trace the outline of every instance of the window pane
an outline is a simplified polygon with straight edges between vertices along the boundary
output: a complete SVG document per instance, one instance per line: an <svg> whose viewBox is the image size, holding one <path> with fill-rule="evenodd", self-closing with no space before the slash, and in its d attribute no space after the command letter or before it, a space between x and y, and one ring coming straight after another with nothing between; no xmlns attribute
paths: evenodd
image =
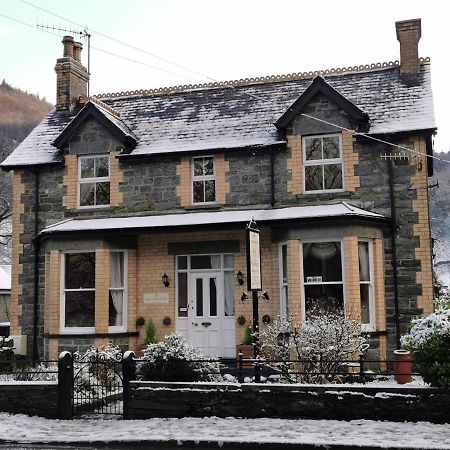
<svg viewBox="0 0 450 450"><path fill-rule="evenodd" d="M110 288L124 288L124 252L110 252Z"/></svg>
<svg viewBox="0 0 450 450"><path fill-rule="evenodd" d="M283 283L287 283L287 245L282 245L282 281Z"/></svg>
<svg viewBox="0 0 450 450"><path fill-rule="evenodd" d="M309 139L305 139L305 148L306 160L318 160L322 159L322 155L321 140L320 138L307 138Z"/></svg>
<svg viewBox="0 0 450 450"><path fill-rule="evenodd" d="M370 273L369 250L369 242L358 242L359 256L359 265L360 281L370 281Z"/></svg>
<svg viewBox="0 0 450 450"><path fill-rule="evenodd" d="M81 183L80 186L80 206L90 206L94 205L94 199L95 183Z"/></svg>
<svg viewBox="0 0 450 450"><path fill-rule="evenodd" d="M324 243L313 243L303 244L303 259L304 281L307 283L316 283L338 281L342 281L341 248L339 242L326 242Z"/></svg>
<svg viewBox="0 0 450 450"><path fill-rule="evenodd" d="M207 180L209 181L205 181L205 202L214 202L215 200L215 181L211 180Z"/></svg>
<svg viewBox="0 0 450 450"><path fill-rule="evenodd" d="M340 156L339 143L339 137L335 136L333 137L324 137L323 140L323 158L326 159L339 158Z"/></svg>
<svg viewBox="0 0 450 450"><path fill-rule="evenodd" d="M368 284L360 284L361 309L361 323L366 324L366 323L370 323L370 285Z"/></svg>
<svg viewBox="0 0 450 450"><path fill-rule="evenodd" d="M198 278L194 281L196 281L196 316L203 316L203 280L202 278Z"/></svg>
<svg viewBox="0 0 450 450"><path fill-rule="evenodd" d="M234 295L234 274L230 271L226 271L224 274L224 308L225 316L229 317L235 315Z"/></svg>
<svg viewBox="0 0 450 450"><path fill-rule="evenodd" d="M197 256L193 255L192 257L191 255L191 269L210 269L212 268L211 263L211 256L209 255L201 255Z"/></svg>
<svg viewBox="0 0 450 450"><path fill-rule="evenodd" d="M123 326L123 302L124 294L123 290L111 289L109 295L109 326Z"/></svg>
<svg viewBox="0 0 450 450"><path fill-rule="evenodd" d="M204 182L202 181L194 181L193 184L193 202L195 203L204 202Z"/></svg>
<svg viewBox="0 0 450 450"><path fill-rule="evenodd" d="M187 268L187 256L178 256L177 259L177 268L180 270L186 270Z"/></svg>
<svg viewBox="0 0 450 450"><path fill-rule="evenodd" d="M224 268L234 268L234 260L233 255L224 255Z"/></svg>
<svg viewBox="0 0 450 450"><path fill-rule="evenodd" d="M65 289L95 288L95 253L92 252L88 253L65 254Z"/></svg>
<svg viewBox="0 0 450 450"><path fill-rule="evenodd" d="M96 205L109 205L110 201L110 183L108 182L99 182L101 183L96 183Z"/></svg>
<svg viewBox="0 0 450 450"><path fill-rule="evenodd" d="M323 190L323 171L322 166L305 166L305 187L306 191Z"/></svg>
<svg viewBox="0 0 450 450"><path fill-rule="evenodd" d="M334 165L324 165L324 189L340 189L343 187L342 180L342 164L336 164Z"/></svg>
<svg viewBox="0 0 450 450"><path fill-rule="evenodd" d="M203 158L194 158L194 176L202 176L203 174Z"/></svg>
<svg viewBox="0 0 450 450"><path fill-rule="evenodd" d="M210 278L209 281L210 304L210 316L212 317L217 316L217 298L216 279L214 278Z"/></svg>
<svg viewBox="0 0 450 450"><path fill-rule="evenodd" d="M211 157L207 157L209 158L204 158L204 175L213 175L214 173L214 159Z"/></svg>
<svg viewBox="0 0 450 450"><path fill-rule="evenodd" d="M81 158L80 161L81 174L81 178L92 178L95 176L94 173L94 158Z"/></svg>
<svg viewBox="0 0 450 450"><path fill-rule="evenodd" d="M95 327L95 291L70 291L65 293L65 327Z"/></svg>
<svg viewBox="0 0 450 450"><path fill-rule="evenodd" d="M305 300L306 316L317 315L322 311L343 311L344 306L343 291L343 285L305 285Z"/></svg>
<svg viewBox="0 0 450 450"><path fill-rule="evenodd" d="M109 158L105 156L106 157L96 157L95 159L96 173L96 177L108 177L109 175Z"/></svg>
<svg viewBox="0 0 450 450"><path fill-rule="evenodd" d="M188 313L187 282L187 273L179 273L178 276L178 317L187 317Z"/></svg>

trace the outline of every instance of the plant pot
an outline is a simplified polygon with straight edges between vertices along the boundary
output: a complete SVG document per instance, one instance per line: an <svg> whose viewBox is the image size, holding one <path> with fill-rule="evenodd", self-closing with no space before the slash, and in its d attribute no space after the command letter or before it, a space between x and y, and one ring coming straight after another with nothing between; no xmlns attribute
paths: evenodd
<svg viewBox="0 0 450 450"><path fill-rule="evenodd" d="M412 369L412 365L411 356L410 352L406 350L401 349L394 351L395 367L395 379L398 384L403 384L408 383L412 381L412 375L411 377Z"/></svg>

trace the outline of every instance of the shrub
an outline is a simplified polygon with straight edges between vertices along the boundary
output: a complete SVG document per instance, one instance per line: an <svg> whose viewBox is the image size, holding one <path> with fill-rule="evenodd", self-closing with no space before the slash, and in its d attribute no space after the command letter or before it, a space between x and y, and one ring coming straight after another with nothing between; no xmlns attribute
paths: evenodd
<svg viewBox="0 0 450 450"><path fill-rule="evenodd" d="M411 329L409 334L402 337L402 344L405 349L411 351L416 369L426 382L435 387L450 388L450 308L438 306L435 312L426 317L413 320Z"/></svg>
<svg viewBox="0 0 450 450"><path fill-rule="evenodd" d="M253 343L252 327L251 324L247 324L244 331L244 336L242 340L242 344L245 345L252 345Z"/></svg>
<svg viewBox="0 0 450 450"><path fill-rule="evenodd" d="M139 380L152 381L214 381L219 373L219 363L217 357L209 357L204 355L199 349L195 348L186 342L181 334L175 332L165 337L164 341L153 344L149 344L143 351L143 357L137 365L136 375Z"/></svg>
<svg viewBox="0 0 450 450"><path fill-rule="evenodd" d="M147 323L146 330L146 336L144 341L144 345L148 345L151 344L156 343L156 328L154 323L152 319L150 318Z"/></svg>
<svg viewBox="0 0 450 450"><path fill-rule="evenodd" d="M281 374L281 381L319 383L343 381L347 371L345 361L354 359L355 355L367 348L366 340L361 331L361 324L346 317L344 312L324 309L316 309L309 312L309 318L300 322L295 322L293 318L281 318L261 332L261 350L264 358L280 361L267 364Z"/></svg>

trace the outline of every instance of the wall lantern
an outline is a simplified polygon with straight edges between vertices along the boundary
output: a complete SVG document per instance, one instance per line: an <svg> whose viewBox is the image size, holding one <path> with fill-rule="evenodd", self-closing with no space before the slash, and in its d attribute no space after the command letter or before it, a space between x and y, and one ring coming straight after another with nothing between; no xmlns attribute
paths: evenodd
<svg viewBox="0 0 450 450"><path fill-rule="evenodd" d="M243 285L244 283L244 277L242 272L240 271L238 271L236 275L238 283L240 284L238 285Z"/></svg>
<svg viewBox="0 0 450 450"><path fill-rule="evenodd" d="M246 292L243 292L241 296L241 302L245 302L243 301L248 300L248 296Z"/></svg>
<svg viewBox="0 0 450 450"><path fill-rule="evenodd" d="M269 292L265 291L261 294L261 296L267 304L268 301L269 303L270 297Z"/></svg>
<svg viewBox="0 0 450 450"><path fill-rule="evenodd" d="M162 282L165 287L169 287L170 284L168 275L165 272L162 276Z"/></svg>

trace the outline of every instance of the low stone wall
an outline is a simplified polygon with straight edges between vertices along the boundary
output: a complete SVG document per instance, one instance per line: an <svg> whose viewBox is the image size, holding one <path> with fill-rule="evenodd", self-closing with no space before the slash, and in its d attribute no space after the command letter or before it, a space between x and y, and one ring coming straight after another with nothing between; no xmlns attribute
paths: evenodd
<svg viewBox="0 0 450 450"><path fill-rule="evenodd" d="M0 411L17 414L25 414L33 416L35 415L50 418L57 418L58 383L54 382L16 382L10 381L8 382L0 382Z"/></svg>
<svg viewBox="0 0 450 450"><path fill-rule="evenodd" d="M141 382L130 382L126 413L127 418L176 417L194 416L243 417L251 418L262 417L327 419L365 419L403 421L428 421L438 423L450 422L450 391L424 387L358 387L338 385L320 385L229 384Z"/></svg>

